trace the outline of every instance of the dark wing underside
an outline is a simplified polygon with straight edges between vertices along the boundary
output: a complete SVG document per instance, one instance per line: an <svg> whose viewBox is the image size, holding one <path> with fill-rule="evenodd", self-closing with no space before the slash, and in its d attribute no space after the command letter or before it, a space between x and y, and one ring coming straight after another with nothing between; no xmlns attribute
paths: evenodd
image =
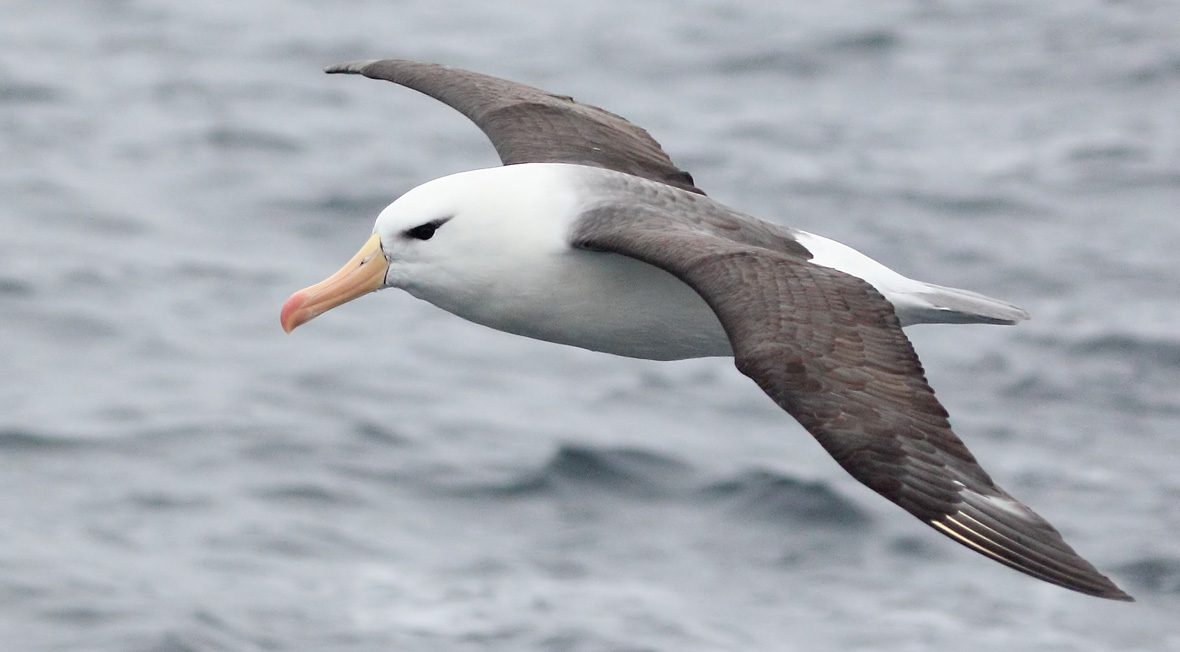
<svg viewBox="0 0 1180 652"><path fill-rule="evenodd" d="M690 174L678 168L647 131L608 111L522 84L474 72L433 64L404 60L388 59L337 64L324 69L328 73L349 73L392 82L418 91L451 106L471 120L487 135L505 165L524 163L572 163L605 168L656 181L695 193L704 194L694 183Z"/></svg>
<svg viewBox="0 0 1180 652"><path fill-rule="evenodd" d="M789 250L774 250L711 228L695 213L722 208L702 198L675 212L664 206L616 204L598 207L584 214L575 229L573 246L625 255L668 270L694 288L715 311L729 336L738 368L803 425L850 475L940 532L971 549L1029 575L1080 592L1104 598L1127 600L1132 599L1070 548L1050 524L997 486L951 429L946 412L927 383L920 361L902 330L891 304L870 285L850 275L812 264Z"/></svg>

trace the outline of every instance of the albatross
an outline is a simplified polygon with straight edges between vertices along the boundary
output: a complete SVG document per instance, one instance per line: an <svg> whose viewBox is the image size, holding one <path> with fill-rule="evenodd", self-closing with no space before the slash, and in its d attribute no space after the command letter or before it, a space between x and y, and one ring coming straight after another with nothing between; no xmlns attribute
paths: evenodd
<svg viewBox="0 0 1180 652"><path fill-rule="evenodd" d="M328 279L292 294L281 308L281 326L287 332L334 307L380 289L396 287L467 320L518 335L622 356L658 360L732 355L738 369L803 426L850 475L945 536L982 555L1038 579L1096 597L1128 601L1132 598L1073 550L1052 525L993 482L952 428L902 327L924 323L1014 324L1029 317L1020 307L976 293L913 280L834 240L744 214L709 198L645 130L606 110L512 81L436 64L394 59L351 62L327 67L324 72L356 74L405 86L448 104L474 122L490 139L504 165L450 175L416 186L379 212L371 236L356 255Z"/></svg>

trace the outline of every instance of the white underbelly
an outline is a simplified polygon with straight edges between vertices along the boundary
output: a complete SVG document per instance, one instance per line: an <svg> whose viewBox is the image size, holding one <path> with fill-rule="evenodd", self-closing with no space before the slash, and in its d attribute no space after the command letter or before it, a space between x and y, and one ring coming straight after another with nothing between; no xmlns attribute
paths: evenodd
<svg viewBox="0 0 1180 652"><path fill-rule="evenodd" d="M500 275L495 285L484 285L477 301L474 296L454 306L422 296L459 316L496 329L528 337L624 356L660 360L732 355L731 347L719 320L699 294L671 274L653 266L617 254L570 250L549 260L550 264L522 266L516 274Z"/></svg>

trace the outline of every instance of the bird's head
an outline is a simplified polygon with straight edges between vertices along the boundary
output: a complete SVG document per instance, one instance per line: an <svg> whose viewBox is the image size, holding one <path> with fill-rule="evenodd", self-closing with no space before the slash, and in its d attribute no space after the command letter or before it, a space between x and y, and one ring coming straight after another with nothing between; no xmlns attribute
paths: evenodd
<svg viewBox="0 0 1180 652"><path fill-rule="evenodd" d="M351 260L329 278L292 294L282 306L281 325L288 332L332 308L379 289L396 287L448 309L456 302L480 301L479 293L491 279L505 277L506 266L521 267L537 252L565 247L556 220L533 220L534 215L549 215L560 207L538 207L532 198L536 191L522 179L521 165L466 172L437 179L413 189L386 207L378 216L371 236Z"/></svg>

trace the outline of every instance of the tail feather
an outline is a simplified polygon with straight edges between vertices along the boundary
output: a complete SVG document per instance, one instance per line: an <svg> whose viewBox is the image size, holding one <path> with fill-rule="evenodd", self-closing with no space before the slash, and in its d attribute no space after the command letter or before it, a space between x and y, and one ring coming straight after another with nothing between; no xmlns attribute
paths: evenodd
<svg viewBox="0 0 1180 652"><path fill-rule="evenodd" d="M904 276L851 248L838 242L803 231L792 230L793 237L812 254L811 263L837 270L861 279L873 286L893 304L902 326L924 323L975 323L1011 325L1029 318L1028 313L1015 305L974 292L917 281Z"/></svg>
<svg viewBox="0 0 1180 652"><path fill-rule="evenodd" d="M923 323L972 323L1010 325L1029 319L1029 314L1024 310L1010 303L967 290L952 288L925 283L922 289L908 293L904 312L903 325Z"/></svg>

